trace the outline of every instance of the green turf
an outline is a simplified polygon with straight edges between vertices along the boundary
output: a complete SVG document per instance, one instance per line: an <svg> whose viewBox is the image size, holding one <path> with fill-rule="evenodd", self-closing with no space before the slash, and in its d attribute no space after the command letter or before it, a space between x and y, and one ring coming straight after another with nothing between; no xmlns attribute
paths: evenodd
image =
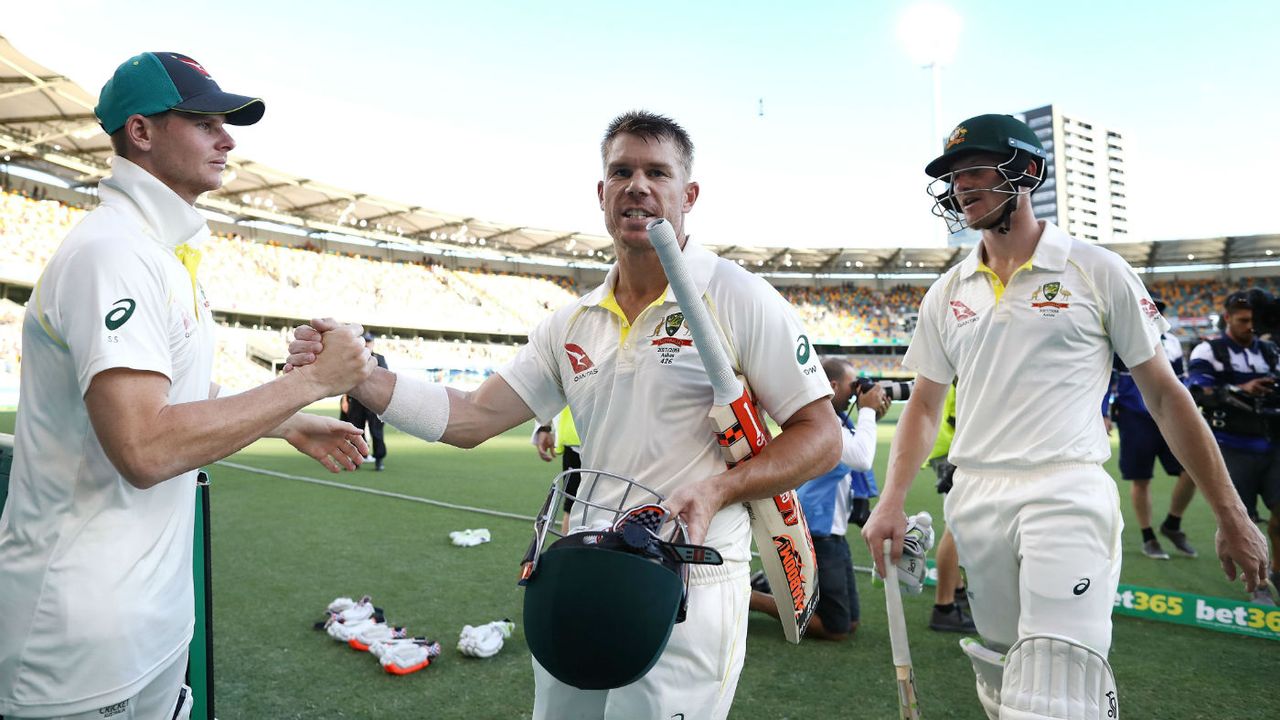
<svg viewBox="0 0 1280 720"><path fill-rule="evenodd" d="M217 711L220 718L528 718L532 702L532 675L520 625L521 595L514 579L532 531L528 523L213 466L212 500ZM1184 720L1221 717L1224 706L1252 718L1274 706L1275 678L1280 677L1280 643L1117 616L1112 655L1127 717ZM863 622L853 642L787 644L776 621L758 613L751 616L747 657L731 718L896 718L882 591L859 574ZM455 503L532 515L538 510L556 466L537 460L524 426L469 451L425 444L388 428L387 470L331 475L278 440L261 441L233 457L235 463ZM431 668L403 678L386 675L371 656L353 651L311 628L330 598L370 592L392 622L440 639L445 653ZM932 596L906 597L909 629L923 707L928 718L983 719L972 688L973 675L953 636L926 629ZM1121 489L1128 527L1123 582L1242 599L1241 588L1226 581L1212 556L1210 512L1198 498L1183 523L1203 557L1157 562L1142 557L1124 485ZM495 659L463 658L454 649L460 628L504 617L517 621L516 635ZM941 518L941 497L934 492L932 478L922 473L910 495L908 509L927 509ZM449 530L489 527L494 542L462 550L448 543ZM1157 519L1166 509L1171 482L1160 474L1153 485ZM882 478L893 425L881 423L877 473ZM855 535L851 543L856 564L869 564L867 549ZM11 429L12 413L3 413L0 428Z"/></svg>

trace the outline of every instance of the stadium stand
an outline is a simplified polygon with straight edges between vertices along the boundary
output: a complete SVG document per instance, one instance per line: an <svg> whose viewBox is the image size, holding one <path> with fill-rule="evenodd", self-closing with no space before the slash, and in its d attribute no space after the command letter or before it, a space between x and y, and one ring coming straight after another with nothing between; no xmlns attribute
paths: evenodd
<svg viewBox="0 0 1280 720"><path fill-rule="evenodd" d="M357 321L377 332L394 368L418 368L454 383L473 383L509 358L536 322L600 281L612 257L612 242L606 235L537 228L458 215L322 183L232 155L222 187L199 200L216 233L200 272L223 332L218 381L236 390L263 381L282 361L287 327L319 314ZM91 113L97 96L26 56L0 36L0 82L10 89L0 96L0 296L0 389L16 382L22 304L57 243L95 201L97 181L110 172L111 146ZM893 374L913 331L918 303L931 279L966 256L964 247L801 248L745 245L710 246L722 256L768 278L797 306L819 351L848 354L865 373ZM1106 245L1148 276L1154 292L1163 296L1185 339L1212 332L1219 299L1232 290L1258 285L1275 293L1280 272L1280 234L1116 243Z"/></svg>
<svg viewBox="0 0 1280 720"><path fill-rule="evenodd" d="M265 381L282 362L290 325L318 314L360 321L368 326L388 329L380 347L397 368L421 369L440 381L473 385L513 356L519 344L476 341L458 333L481 333L519 338L550 312L577 297L576 289L567 277L449 268L435 262L400 262L272 242L256 242L235 234L215 236L200 272L224 327L218 348L218 382L231 390L243 390ZM798 308L815 344L847 353L861 371L878 376L899 373L899 352L909 341L926 280L878 289L864 285L821 286L787 285L779 289ZM31 287L60 240L86 211L63 202L6 190L0 193L0 280L10 286ZM1276 277L1175 279L1151 282L1151 291L1166 301L1179 333L1187 339L1211 332L1221 300L1232 290L1258 286L1274 293L1280 290ZM0 376L15 386L19 365L22 304L0 299ZM888 353L867 354L858 349L888 345ZM437 339L413 335L420 330L437 332Z"/></svg>

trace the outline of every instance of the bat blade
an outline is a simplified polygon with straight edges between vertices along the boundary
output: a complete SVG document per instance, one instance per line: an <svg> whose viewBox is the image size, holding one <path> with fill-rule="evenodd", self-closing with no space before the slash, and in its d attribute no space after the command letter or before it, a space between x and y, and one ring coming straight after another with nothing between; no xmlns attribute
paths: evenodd
<svg viewBox="0 0 1280 720"><path fill-rule="evenodd" d="M732 367L708 311L687 270L679 243L670 224L659 218L648 225L648 233L690 331L713 389L713 406L709 414L713 433L726 465L731 468L759 454L770 438L744 378L739 377ZM815 554L805 518L794 492L790 491L774 497L745 503L751 518L752 533L771 587L778 589L773 596L788 641L798 643L812 616L818 597Z"/></svg>
<svg viewBox="0 0 1280 720"><path fill-rule="evenodd" d="M915 677L907 637L907 632L896 565L891 560L892 539L885 539L883 549L886 607L899 704L899 720L919 720L921 716L917 697Z"/></svg>

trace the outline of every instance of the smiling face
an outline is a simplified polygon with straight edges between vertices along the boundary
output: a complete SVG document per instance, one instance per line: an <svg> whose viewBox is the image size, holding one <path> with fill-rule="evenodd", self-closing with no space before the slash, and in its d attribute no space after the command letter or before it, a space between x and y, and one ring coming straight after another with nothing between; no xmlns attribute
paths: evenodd
<svg viewBox="0 0 1280 720"><path fill-rule="evenodd" d="M684 214L691 210L697 198L699 189L697 183L689 181L678 147L669 139L643 136L629 133L620 133L610 143L604 156L604 179L598 185L598 198L605 217L606 228L618 249L651 250L646 228L649 222L658 217L664 218L672 225L677 237L683 242L685 235L683 225Z"/></svg>

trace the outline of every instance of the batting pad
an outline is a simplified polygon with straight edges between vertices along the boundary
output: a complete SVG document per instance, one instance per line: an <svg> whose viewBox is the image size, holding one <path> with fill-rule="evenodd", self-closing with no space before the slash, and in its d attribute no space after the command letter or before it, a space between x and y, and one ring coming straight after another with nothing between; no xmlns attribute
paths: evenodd
<svg viewBox="0 0 1280 720"><path fill-rule="evenodd" d="M999 720L1001 690L1005 664L1005 655L986 646L980 641L967 637L960 640L961 649L970 659L975 672L977 694L989 720Z"/></svg>
<svg viewBox="0 0 1280 720"><path fill-rule="evenodd" d="M1028 635L1016 642L1007 655L1001 695L1001 720L1117 720L1119 716L1116 686L1110 666L1103 655L1067 637L1050 634Z"/></svg>

